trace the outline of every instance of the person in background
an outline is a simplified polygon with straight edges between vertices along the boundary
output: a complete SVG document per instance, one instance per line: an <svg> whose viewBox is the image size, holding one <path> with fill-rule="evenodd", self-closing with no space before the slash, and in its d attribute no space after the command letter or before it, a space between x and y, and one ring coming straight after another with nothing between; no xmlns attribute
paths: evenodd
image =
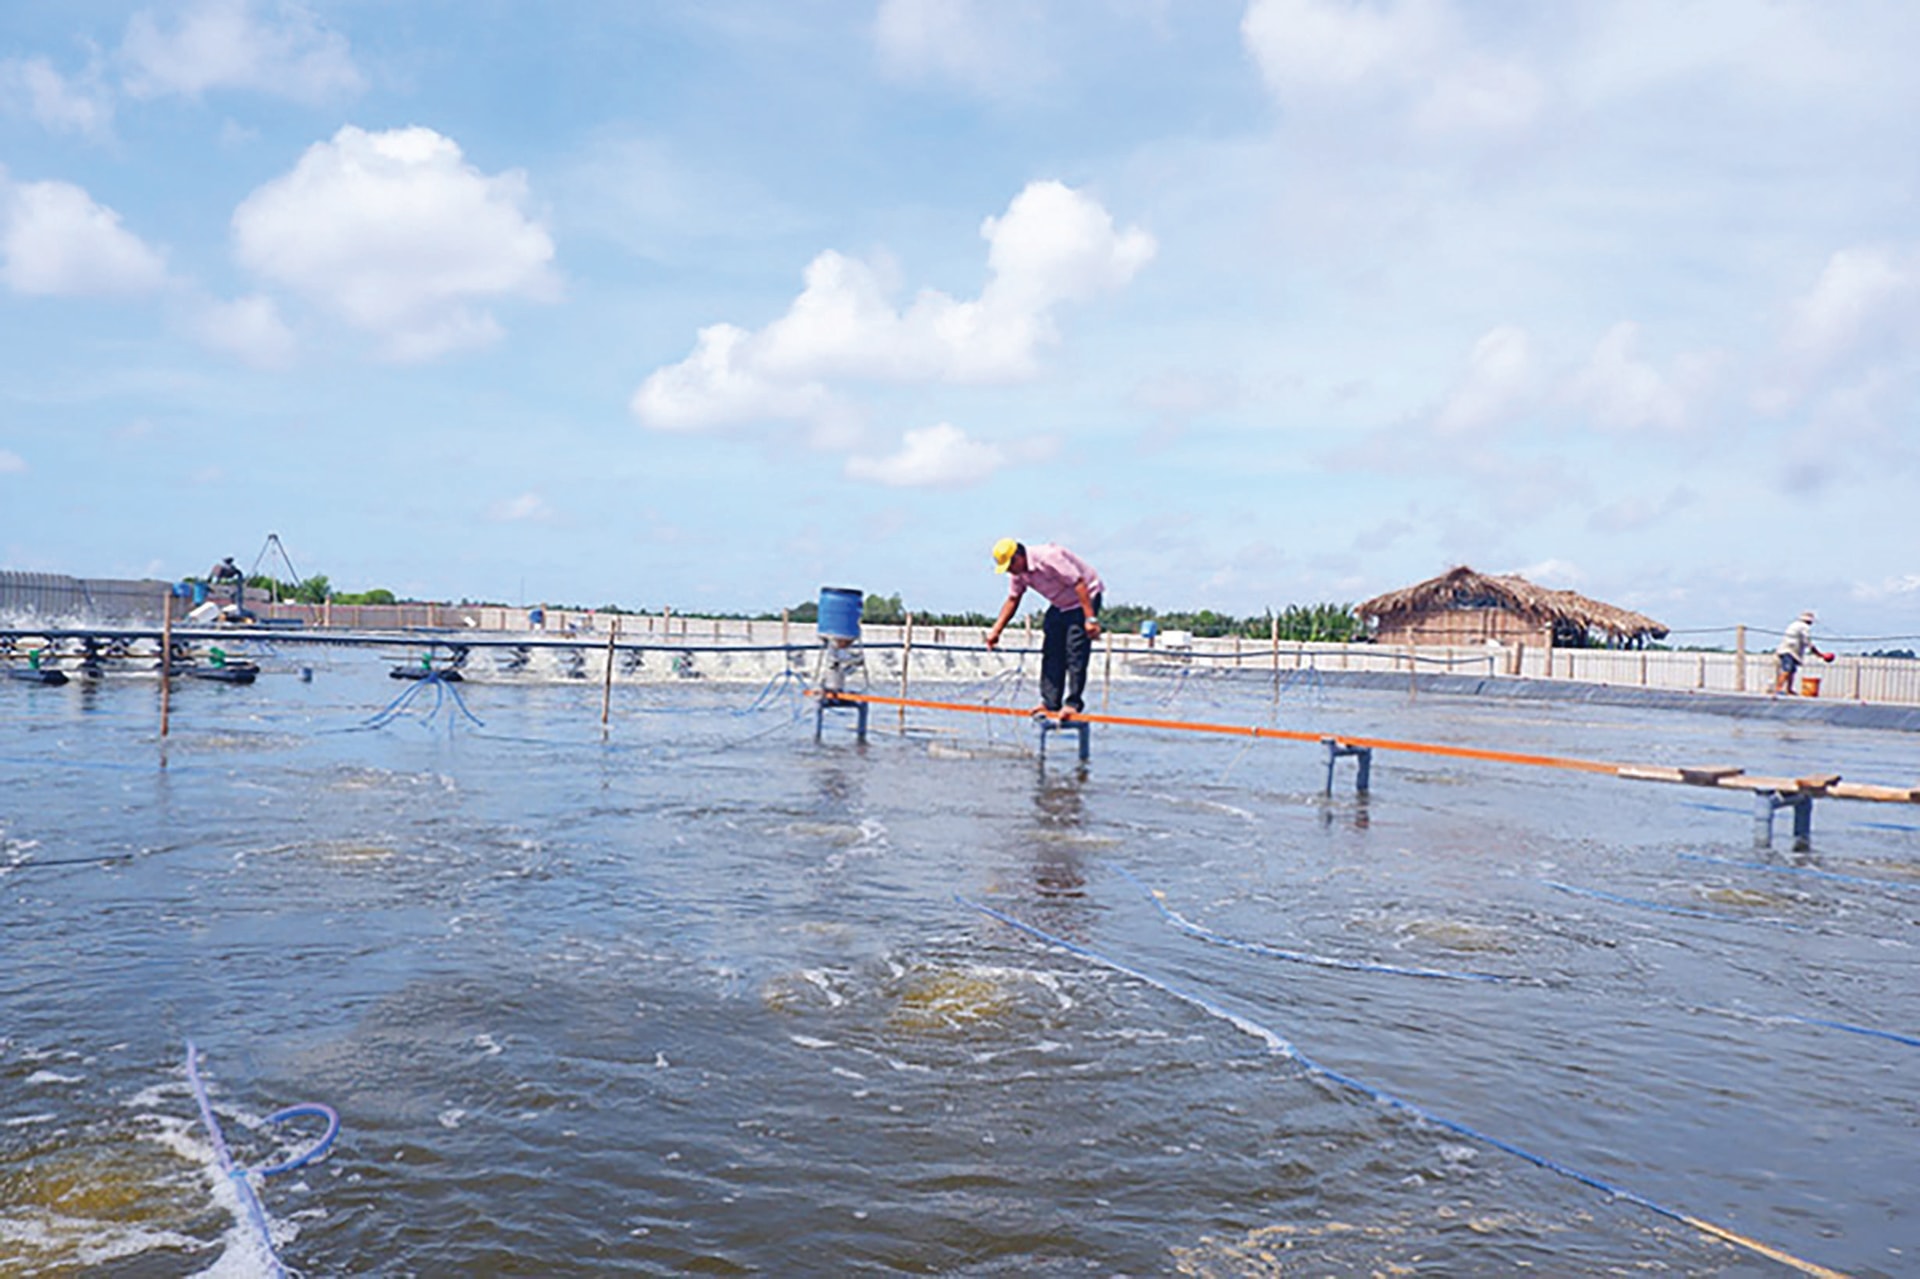
<svg viewBox="0 0 1920 1279"><path fill-rule="evenodd" d="M210 584L215 585L230 581L233 585L233 603L237 608L243 605L244 576L235 563L234 558L227 555L209 571L208 578Z"/></svg>
<svg viewBox="0 0 1920 1279"><path fill-rule="evenodd" d="M1029 587L1047 599L1050 605L1044 619L1040 687L1044 712L1084 711L1083 694L1092 641L1100 635L1098 617L1104 586L1094 569L1071 551L1054 544L1034 544L1031 548L1011 538L1002 538L991 549L997 573L1010 575L1009 594L984 641L993 650Z"/></svg>
<svg viewBox="0 0 1920 1279"><path fill-rule="evenodd" d="M1809 650L1829 664L1835 660L1833 652L1822 652L1812 643L1811 630L1816 614L1809 610L1801 613L1795 621L1788 626L1776 651L1778 671L1772 693L1794 695L1796 691L1795 677Z"/></svg>

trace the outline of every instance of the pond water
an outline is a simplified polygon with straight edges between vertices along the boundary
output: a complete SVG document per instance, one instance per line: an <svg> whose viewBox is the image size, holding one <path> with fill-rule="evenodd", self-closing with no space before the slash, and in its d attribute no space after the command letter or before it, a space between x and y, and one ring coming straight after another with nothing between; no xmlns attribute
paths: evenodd
<svg viewBox="0 0 1920 1279"><path fill-rule="evenodd" d="M1676 1219L1687 1215L1808 1261L1865 1276L1920 1272L1920 810L1822 803L1810 851L1756 848L1747 796L1510 765L1379 754L1363 801L1345 761L1330 800L1317 747L1100 726L1086 766L1056 737L1042 763L1025 722L877 709L867 745L836 715L816 745L812 713L783 689L702 681L618 687L604 735L597 685L470 684L429 718L434 689L369 729L399 688L369 659L345 655L245 686L181 685L163 749L153 681L110 678L97 688L0 687L0 1275L254 1275L273 1268L218 1168L182 1063L190 1037L236 1160L258 1166L301 1150L316 1129L262 1118L297 1101L335 1107L343 1128L324 1159L258 1184L281 1260L304 1275L829 1274L1108 1275L1788 1273L1773 1260ZM1920 775L1920 738L1627 709L1524 704L1197 679L1116 684L1114 713L1296 728L1575 756L1911 782Z"/></svg>

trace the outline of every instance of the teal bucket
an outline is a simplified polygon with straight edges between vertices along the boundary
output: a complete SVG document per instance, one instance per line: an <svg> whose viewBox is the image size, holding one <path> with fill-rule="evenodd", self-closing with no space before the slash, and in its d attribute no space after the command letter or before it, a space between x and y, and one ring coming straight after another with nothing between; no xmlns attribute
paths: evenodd
<svg viewBox="0 0 1920 1279"><path fill-rule="evenodd" d="M860 628L863 600L862 592L856 589L823 587L820 593L818 607L817 633L823 639L837 639L856 641L860 638Z"/></svg>

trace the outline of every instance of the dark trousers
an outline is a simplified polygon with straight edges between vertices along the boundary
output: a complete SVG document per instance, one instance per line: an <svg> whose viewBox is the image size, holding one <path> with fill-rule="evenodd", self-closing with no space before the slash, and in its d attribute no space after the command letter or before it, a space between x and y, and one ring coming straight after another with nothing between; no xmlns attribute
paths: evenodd
<svg viewBox="0 0 1920 1279"><path fill-rule="evenodd" d="M1063 705L1076 711L1084 710L1083 696L1091 648L1085 625L1085 612L1077 607L1065 610L1051 605L1044 616L1040 688L1043 705L1050 710L1059 711ZM1095 594L1091 600L1096 617L1102 604L1101 595Z"/></svg>

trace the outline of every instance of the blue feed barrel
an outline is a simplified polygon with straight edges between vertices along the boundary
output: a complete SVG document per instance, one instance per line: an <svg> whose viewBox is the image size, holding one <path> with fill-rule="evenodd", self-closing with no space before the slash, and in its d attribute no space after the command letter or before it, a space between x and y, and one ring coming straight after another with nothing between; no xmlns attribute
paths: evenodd
<svg viewBox="0 0 1920 1279"><path fill-rule="evenodd" d="M823 587L819 595L817 631L819 637L849 640L859 640L863 599L862 592L856 589Z"/></svg>
<svg viewBox="0 0 1920 1279"><path fill-rule="evenodd" d="M192 585L192 602L196 607L207 602L209 591L209 583L196 581Z"/></svg>
<svg viewBox="0 0 1920 1279"><path fill-rule="evenodd" d="M1139 631L1141 635L1151 638L1157 636L1159 632L1158 622L1152 618L1141 621Z"/></svg>

